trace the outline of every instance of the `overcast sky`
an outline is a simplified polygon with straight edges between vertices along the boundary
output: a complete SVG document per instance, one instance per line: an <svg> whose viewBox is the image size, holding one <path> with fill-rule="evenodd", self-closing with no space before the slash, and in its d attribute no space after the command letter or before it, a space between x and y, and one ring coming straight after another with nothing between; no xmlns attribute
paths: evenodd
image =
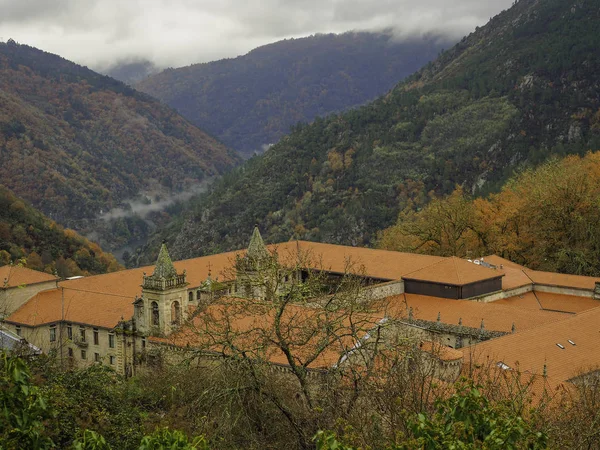
<svg viewBox="0 0 600 450"><path fill-rule="evenodd" d="M240 55L258 46L285 38L306 36L314 33L339 32L354 30L376 30L392 26L400 36L437 32L458 38L487 23L490 17L509 7L513 0L0 0L0 40L5 41L9 38L55 53L81 64L100 69L120 60L135 58L148 59L163 67L170 66L175 67Z"/></svg>

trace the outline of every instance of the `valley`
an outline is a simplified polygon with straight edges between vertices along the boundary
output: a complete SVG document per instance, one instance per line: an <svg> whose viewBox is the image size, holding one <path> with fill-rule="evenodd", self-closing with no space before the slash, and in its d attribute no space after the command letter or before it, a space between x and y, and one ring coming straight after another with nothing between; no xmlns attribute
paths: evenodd
<svg viewBox="0 0 600 450"><path fill-rule="evenodd" d="M0 43L0 449L146 450L275 449L321 450L598 449L600 414L600 138L600 3L596 0L433 1L207 2L172 1L143 4L125 0L118 2L4 5L0 26L15 36Z"/></svg>

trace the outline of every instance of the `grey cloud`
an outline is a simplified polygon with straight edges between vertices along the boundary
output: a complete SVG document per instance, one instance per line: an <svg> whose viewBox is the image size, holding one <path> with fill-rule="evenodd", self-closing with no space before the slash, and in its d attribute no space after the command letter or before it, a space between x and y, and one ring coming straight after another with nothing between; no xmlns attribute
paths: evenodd
<svg viewBox="0 0 600 450"><path fill-rule="evenodd" d="M160 66L179 66L243 54L258 46L284 38L305 36L315 33L367 30L394 29L399 37L435 32L455 37L471 32L476 26L485 24L490 17L509 7L513 0L367 0L19 0L0 0L0 37L5 40L9 38L53 52L82 64L97 68L105 68L118 60L137 59L148 59Z"/></svg>

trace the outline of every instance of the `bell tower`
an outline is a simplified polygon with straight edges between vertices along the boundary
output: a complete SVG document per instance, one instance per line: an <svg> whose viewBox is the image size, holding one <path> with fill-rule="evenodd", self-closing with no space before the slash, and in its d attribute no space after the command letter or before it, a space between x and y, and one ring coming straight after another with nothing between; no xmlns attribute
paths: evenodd
<svg viewBox="0 0 600 450"><path fill-rule="evenodd" d="M168 335L187 319L189 307L187 291L186 270L178 274L171 260L165 242L161 246L153 274L147 277L144 272L142 288L142 297L135 301L135 318L138 331L148 335Z"/></svg>
<svg viewBox="0 0 600 450"><path fill-rule="evenodd" d="M250 240L246 254L242 257L237 257L236 264L236 292L241 296L246 298L265 299L272 297L271 287L274 285L273 280L277 277L277 273L273 274L272 272L277 270L274 264L274 259L265 245L257 225L255 226Z"/></svg>

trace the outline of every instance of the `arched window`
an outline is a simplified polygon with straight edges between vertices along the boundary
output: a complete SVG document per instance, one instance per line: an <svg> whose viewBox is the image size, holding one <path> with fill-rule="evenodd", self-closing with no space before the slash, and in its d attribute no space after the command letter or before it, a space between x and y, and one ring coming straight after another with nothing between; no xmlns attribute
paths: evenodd
<svg viewBox="0 0 600 450"><path fill-rule="evenodd" d="M197 292L196 290L196 300L200 300L201 296L201 293L199 289Z"/></svg>
<svg viewBox="0 0 600 450"><path fill-rule="evenodd" d="M141 301L135 305L136 319L138 325L142 325L142 327L145 323L144 310L144 305Z"/></svg>
<svg viewBox="0 0 600 450"><path fill-rule="evenodd" d="M172 304L171 313L172 319L172 323L177 325L180 324L181 320L181 310L180 305L178 301L174 301Z"/></svg>
<svg viewBox="0 0 600 450"><path fill-rule="evenodd" d="M193 293L194 292L189 292L188 296L188 300L191 302L194 300Z"/></svg>
<svg viewBox="0 0 600 450"><path fill-rule="evenodd" d="M159 314L159 310L157 302L152 302L151 306L152 308L152 325L154 326L158 326L160 325Z"/></svg>

